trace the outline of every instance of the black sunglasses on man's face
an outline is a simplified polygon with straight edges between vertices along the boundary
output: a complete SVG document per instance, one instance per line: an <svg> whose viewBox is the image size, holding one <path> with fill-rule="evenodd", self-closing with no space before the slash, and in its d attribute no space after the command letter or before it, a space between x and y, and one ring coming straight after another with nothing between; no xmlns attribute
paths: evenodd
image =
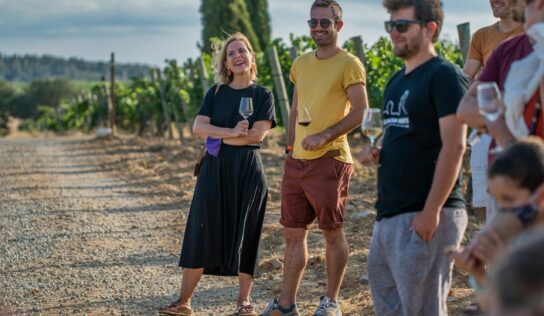
<svg viewBox="0 0 544 316"><path fill-rule="evenodd" d="M425 22L418 20L411 20L399 19L401 20L391 21L386 21L384 22L386 33L391 33L394 27L395 28L396 28L399 33L403 33L407 32L410 24L418 24L422 25L426 23Z"/></svg>
<svg viewBox="0 0 544 316"><path fill-rule="evenodd" d="M316 28L318 24L322 27L320 28L327 29L333 22L334 21L327 19L317 19L313 18L307 21L309 27L313 29L314 28Z"/></svg>

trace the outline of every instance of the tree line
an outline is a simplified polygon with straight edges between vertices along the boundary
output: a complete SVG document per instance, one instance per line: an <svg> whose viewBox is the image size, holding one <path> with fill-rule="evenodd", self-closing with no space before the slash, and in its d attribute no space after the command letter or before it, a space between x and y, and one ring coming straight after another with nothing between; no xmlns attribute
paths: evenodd
<svg viewBox="0 0 544 316"><path fill-rule="evenodd" d="M29 82L45 78L62 78L71 80L98 81L109 71L109 62L92 62L77 58L64 58L51 56L23 55L6 55L0 54L0 80L11 82ZM143 64L118 64L116 70L116 76L121 80L127 80L130 78L144 76L148 74L151 67Z"/></svg>
<svg viewBox="0 0 544 316"><path fill-rule="evenodd" d="M211 43L219 40L236 31L241 31L247 35L256 50L258 73L258 83L270 89L278 100L277 89L275 89L268 47L276 47L289 101L292 95L293 88L289 81L289 72L294 56L316 49L310 36L290 36L289 43L281 39L270 40L270 22L266 0L202 0L200 8L203 26L200 58L182 61L167 60L161 69L143 68L141 74L132 76L130 80L116 83L116 123L119 128L142 135L147 134L163 136L171 133L173 127L179 131L188 130L203 98L203 86L212 86L212 65ZM51 130L60 132L73 129L88 131L107 123L109 88L106 83L97 82L82 89L66 79L42 79L33 81L20 91L7 83L0 81L0 129L2 122L1 117L14 116L26 119L25 128ZM383 89L391 75L403 65L402 61L393 55L390 41L384 36L372 45L363 44L364 60L367 72L367 87L370 106L381 107ZM462 66L462 56L458 46L449 41L440 41L437 45L437 50L440 55ZM352 40L344 42L343 48L356 55L356 48ZM108 64L103 62L97 78L109 73ZM198 68L202 63L209 76L205 76ZM282 120L279 107L276 111L280 125ZM116 74L123 68L118 66Z"/></svg>
<svg viewBox="0 0 544 316"><path fill-rule="evenodd" d="M182 130L188 130L203 99L203 83L212 86L212 55L204 52L200 57L209 76L204 78L199 68L199 60L188 59L181 64L174 60L167 60L162 68L151 69L147 76L133 77L128 82L116 82L116 122L119 128L140 135L166 136L172 127ZM106 124L108 113L107 109L109 84L98 82L88 87L78 88L73 82L63 79L33 81L21 91L17 91L13 86L5 82L0 82L0 112L27 119L25 127L61 132L73 129L88 131ZM403 66L402 61L393 55L390 41L383 36L373 45L364 44L364 59L367 72L367 87L370 106L381 107L383 90L391 75ZM279 60L289 99L292 95L293 87L289 82L289 71L293 60L292 51L299 55L316 48L309 36L291 37L289 45L281 39L276 39L270 44L277 48ZM268 51L257 52L258 82L273 91L278 99L274 85L272 70ZM437 50L440 55L460 65L462 64L462 56L458 46L448 41L440 41L437 45ZM355 54L355 44L350 40L344 43L343 48ZM278 122L282 122L281 111L277 109Z"/></svg>

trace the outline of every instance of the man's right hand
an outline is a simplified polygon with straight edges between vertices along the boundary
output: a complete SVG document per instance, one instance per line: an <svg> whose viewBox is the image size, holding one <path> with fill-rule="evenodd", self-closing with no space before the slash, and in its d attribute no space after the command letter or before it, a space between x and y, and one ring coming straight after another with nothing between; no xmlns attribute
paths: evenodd
<svg viewBox="0 0 544 316"><path fill-rule="evenodd" d="M380 149L378 148L367 145L358 153L357 154L357 159L360 163L364 165L371 164L375 164L379 162L380 156Z"/></svg>

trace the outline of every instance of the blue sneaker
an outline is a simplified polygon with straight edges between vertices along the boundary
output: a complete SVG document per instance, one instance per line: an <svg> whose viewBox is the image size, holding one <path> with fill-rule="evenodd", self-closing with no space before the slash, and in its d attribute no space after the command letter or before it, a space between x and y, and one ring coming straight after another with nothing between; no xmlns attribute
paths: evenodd
<svg viewBox="0 0 544 316"><path fill-rule="evenodd" d="M277 298L274 298L265 309L261 312L260 316L299 316L299 313L296 304L292 304L289 308L286 309L280 306Z"/></svg>
<svg viewBox="0 0 544 316"><path fill-rule="evenodd" d="M320 298L320 302L318 307L314 314L314 316L342 316L342 314L340 306L338 303L332 302L330 298L326 296L321 296Z"/></svg>

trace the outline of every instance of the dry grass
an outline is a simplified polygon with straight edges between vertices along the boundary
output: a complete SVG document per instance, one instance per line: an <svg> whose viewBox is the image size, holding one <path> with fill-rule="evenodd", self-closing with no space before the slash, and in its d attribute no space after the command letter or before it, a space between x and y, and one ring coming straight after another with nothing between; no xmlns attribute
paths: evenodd
<svg viewBox="0 0 544 316"><path fill-rule="evenodd" d="M167 201L179 202L184 213L182 217L183 223L191 201L195 181L192 175L194 162L202 144L201 140L187 139L182 142L152 138L131 138L121 140L95 141L96 146L103 146L107 143L110 162L108 166L117 168L132 181L138 181L145 178L145 183L150 183L149 192L163 195ZM342 306L346 315L373 315L372 304L369 287L364 277L366 269L366 260L375 214L373 206L376 196L376 170L372 167L366 167L356 164L350 187L350 199L347 206L347 220L345 230L349 245L350 256L347 270L341 293ZM268 297L279 292L281 281L282 260L284 247L281 226L278 222L280 209L280 187L283 168L283 143L281 135L270 135L266 145L261 151L269 183L270 199L262 237L260 262L261 274L256 284L269 290ZM309 233L309 260L299 294L299 304L305 314L314 308L316 297L322 294L325 288L325 264L324 241L319 230L314 227ZM475 297L466 282L466 276L454 271L454 280L448 304L452 315L463 315L463 310ZM470 236L481 226L481 219L475 216L470 216L468 230L466 236ZM355 138L352 142L354 154L360 147L361 141Z"/></svg>

